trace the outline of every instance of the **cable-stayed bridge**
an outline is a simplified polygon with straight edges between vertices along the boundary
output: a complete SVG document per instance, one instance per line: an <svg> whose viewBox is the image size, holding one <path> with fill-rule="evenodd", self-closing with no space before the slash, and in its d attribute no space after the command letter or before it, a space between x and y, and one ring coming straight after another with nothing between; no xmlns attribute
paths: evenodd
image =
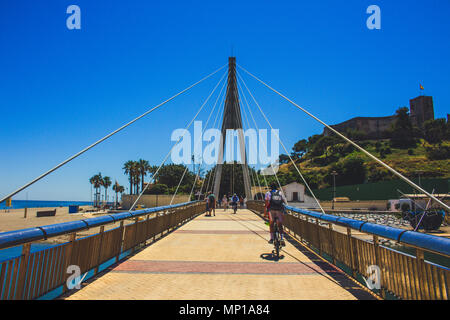
<svg viewBox="0 0 450 320"><path fill-rule="evenodd" d="M286 246L282 248L281 257L277 259L270 250L268 227L264 224L265 214L264 203L254 197L251 186L262 191L269 187L265 176L256 174L248 166L249 147L246 143L243 128L259 128L252 111L259 111L269 128L273 126L244 80L243 74L249 76L334 133L418 191L427 195L435 204L449 212L449 206L419 186L265 82L236 63L235 57L230 57L227 69L223 66L85 148L1 199L6 201L25 189L136 122L197 85L217 74L222 75L186 127L188 131L213 96L218 93L203 130L209 127L221 130L216 166L209 180L203 178L199 188L200 165L190 192L191 202L172 204L188 168L183 173L169 205L141 210L136 208L150 183L136 196L130 210L77 221L0 233L0 249L21 245L22 254L0 263L0 299L30 299L63 297L69 299L264 299L269 296L273 299L449 299L450 273L448 267L435 261L448 261L450 254L450 239L331 215L326 213L295 161L289 156L290 161L298 176L316 202L318 210L313 211L296 208L286 202L285 209ZM211 190L218 197L227 192L221 189L227 132L231 129L237 131L244 189L248 204L234 215L230 209L216 209L216 216L205 217L205 203L194 196ZM61 236L67 236L67 242L44 250L34 250L33 243ZM182 135L172 146L152 177L153 181L183 137ZM408 250L403 251L395 250L382 244L385 239L393 240ZM276 165L270 162L270 167L280 189ZM277 133L276 139L286 153L290 154ZM90 230L92 235L85 237L79 236L84 230Z"/></svg>

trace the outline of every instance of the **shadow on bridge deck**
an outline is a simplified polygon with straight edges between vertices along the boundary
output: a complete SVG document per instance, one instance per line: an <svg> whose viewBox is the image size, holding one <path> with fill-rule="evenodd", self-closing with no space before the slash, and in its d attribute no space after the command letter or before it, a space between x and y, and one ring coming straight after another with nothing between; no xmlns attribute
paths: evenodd
<svg viewBox="0 0 450 320"><path fill-rule="evenodd" d="M267 243L269 236L268 228L260 217L248 210L239 210L235 216L231 211L216 210L216 216L210 217L200 216L157 241L139 251L128 259L112 266L91 280L83 284L80 290L70 293L62 298L77 300L117 299L206 300L220 300L265 299L269 300L326 299L376 299L372 295L342 272L293 239L288 237L280 260L276 261L271 254L272 246Z"/></svg>

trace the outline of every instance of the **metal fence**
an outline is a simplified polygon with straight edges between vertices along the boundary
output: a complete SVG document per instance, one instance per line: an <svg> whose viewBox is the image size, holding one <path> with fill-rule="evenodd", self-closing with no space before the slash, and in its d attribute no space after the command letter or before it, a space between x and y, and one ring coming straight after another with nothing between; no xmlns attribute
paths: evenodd
<svg viewBox="0 0 450 320"><path fill-rule="evenodd" d="M62 286L62 294L68 290L66 283L69 276L67 270L70 265L78 266L82 274L92 270L94 276L99 270L99 266L108 261L117 262L123 253L130 254L139 246L162 235L193 218L204 211L204 204L200 202L190 202L188 203L110 215L97 218L86 219L81 221L83 228L79 226L80 221L73 223L72 222L2 233L0 235L0 248L6 248L17 245L22 243L22 254L15 258L0 262L0 300L25 300L38 298ZM70 235L70 241L50 248L30 253L31 244L35 241L61 235ZM77 232L93 227L100 227L99 232L93 235L77 239ZM117 227L105 232L105 225L118 222L121 224ZM128 220L129 224L124 224Z"/></svg>
<svg viewBox="0 0 450 320"><path fill-rule="evenodd" d="M378 288L374 291L383 298L392 297L404 299L439 300L449 300L450 270L443 266L424 259L427 254L444 260L449 258L450 246L450 239L375 224L371 223L314 212L288 206L283 225L288 229L289 233L323 256L329 259L334 265L348 270L352 277L362 282L361 278L375 279L378 275ZM394 240L410 249L413 254L409 254L380 245L382 239ZM264 211L264 203L260 201L248 201L248 208L261 215ZM373 272L380 274L369 274Z"/></svg>

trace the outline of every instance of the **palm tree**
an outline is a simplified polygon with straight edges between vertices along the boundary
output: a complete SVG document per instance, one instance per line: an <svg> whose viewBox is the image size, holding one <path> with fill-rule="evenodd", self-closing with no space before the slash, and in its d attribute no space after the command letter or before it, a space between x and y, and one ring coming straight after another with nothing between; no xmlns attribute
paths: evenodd
<svg viewBox="0 0 450 320"><path fill-rule="evenodd" d="M98 194L99 194L98 190L102 185L102 177L101 173L98 174L93 176L89 179L90 183L94 186L96 193L95 192L94 206L98 206L99 200Z"/></svg>
<svg viewBox="0 0 450 320"><path fill-rule="evenodd" d="M135 191L136 194L139 194L139 185L141 181L139 168L138 167L138 163L136 162L134 162L133 172L133 176Z"/></svg>
<svg viewBox="0 0 450 320"><path fill-rule="evenodd" d="M105 189L105 201L107 205L107 190L111 185L112 183L110 177L106 176L102 179L102 185Z"/></svg>
<svg viewBox="0 0 450 320"><path fill-rule="evenodd" d="M149 167L148 172L152 175L153 181L153 183L157 183L157 178L154 177L155 174L158 168L158 166L150 166L150 169Z"/></svg>
<svg viewBox="0 0 450 320"><path fill-rule="evenodd" d="M133 173L134 161L128 160L124 165L123 169L125 174L128 175L129 175L130 189L130 195L134 194L133 193Z"/></svg>
<svg viewBox="0 0 450 320"><path fill-rule="evenodd" d="M137 163L137 167L141 177L141 191L144 190L144 177L151 168L151 167L148 161L147 160L139 159L139 160Z"/></svg>
<svg viewBox="0 0 450 320"><path fill-rule="evenodd" d="M124 191L124 187L118 184L117 180L113 186L113 190L114 190L116 194L116 198L115 205L116 206L118 202L118 193L123 193Z"/></svg>

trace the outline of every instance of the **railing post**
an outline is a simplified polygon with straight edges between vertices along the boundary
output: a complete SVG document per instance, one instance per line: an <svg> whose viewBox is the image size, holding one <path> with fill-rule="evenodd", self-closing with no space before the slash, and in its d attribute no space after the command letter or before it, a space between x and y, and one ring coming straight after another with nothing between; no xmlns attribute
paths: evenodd
<svg viewBox="0 0 450 320"><path fill-rule="evenodd" d="M318 237L319 255L322 255L322 250L321 241L320 232L321 228L320 225L319 220L320 219L316 218L317 232Z"/></svg>
<svg viewBox="0 0 450 320"><path fill-rule="evenodd" d="M135 221L134 233L133 240L133 245L132 252L135 252L136 251L137 243L136 244L137 239L138 227L139 218L137 217L134 219Z"/></svg>
<svg viewBox="0 0 450 320"><path fill-rule="evenodd" d="M116 257L116 264L119 261L120 255L122 251L123 244L124 230L124 220L120 221L120 225L119 227L121 231L120 234L119 248L118 253Z"/></svg>
<svg viewBox="0 0 450 320"><path fill-rule="evenodd" d="M352 273L353 278L356 278L356 263L357 259L354 246L353 245L352 237L351 228L347 227L347 236L349 245L350 257Z"/></svg>
<svg viewBox="0 0 450 320"><path fill-rule="evenodd" d="M379 244L379 239L378 235L373 235L373 241L375 253L375 259L376 265L379 269L381 273L382 268L381 265L380 251ZM383 286L381 274L380 275L380 292L383 299L385 298L385 292L383 288Z"/></svg>
<svg viewBox="0 0 450 320"><path fill-rule="evenodd" d="M144 243L144 244L146 247L147 243L148 238L147 238L149 231L148 233L149 225L150 215L149 213L146 217L146 225L147 223L146 231L146 235Z"/></svg>
<svg viewBox="0 0 450 320"><path fill-rule="evenodd" d="M329 231L331 247L332 259L334 265L336 265L335 249L334 242L333 227L332 223L328 223L329 227Z"/></svg>
<svg viewBox="0 0 450 320"><path fill-rule="evenodd" d="M103 239L104 233L104 226L102 226L100 227L100 231L99 250L96 265L94 272L94 275L98 273L99 266L101 258L101 252Z"/></svg>
<svg viewBox="0 0 450 320"><path fill-rule="evenodd" d="M25 284L26 272L28 267L28 263L31 245L31 243L27 243L23 245L22 250L22 255L18 277L18 285L14 299L17 300L22 300L23 292Z"/></svg>
<svg viewBox="0 0 450 320"><path fill-rule="evenodd" d="M420 295L423 300L429 300L430 298L428 283L426 279L426 269L424 259L424 251L421 249L417 248L416 251L416 256L417 268L419 276L420 282L420 288L422 288L422 290L420 290Z"/></svg>
<svg viewBox="0 0 450 320"><path fill-rule="evenodd" d="M64 274L63 279L63 293L68 292L67 281L69 274L67 273L67 269L71 262L73 247L76 240L76 233L71 233L69 237L69 243L67 247L64 265L63 274Z"/></svg>

